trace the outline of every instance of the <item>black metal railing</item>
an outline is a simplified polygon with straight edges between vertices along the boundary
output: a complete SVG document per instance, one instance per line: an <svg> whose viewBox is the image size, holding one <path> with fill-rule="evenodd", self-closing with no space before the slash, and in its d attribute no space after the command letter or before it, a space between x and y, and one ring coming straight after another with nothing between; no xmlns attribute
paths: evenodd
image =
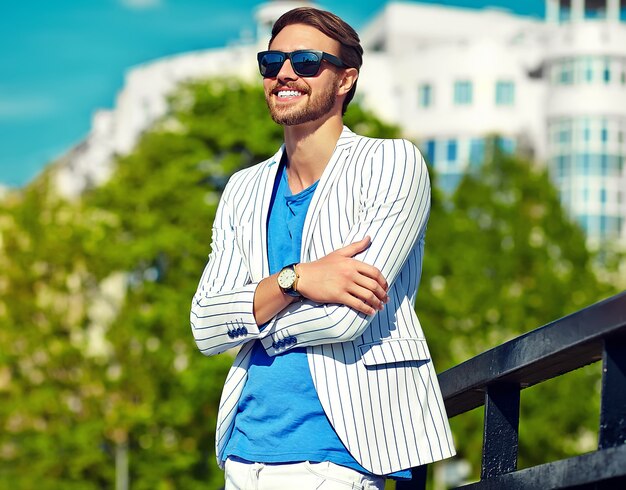
<svg viewBox="0 0 626 490"><path fill-rule="evenodd" d="M484 405L484 434L481 473L481 481L458 487L465 490L578 489L626 489L626 291L500 345L440 374L439 379L449 418ZM601 402L598 449L589 453L524 469L517 470L520 390L601 360L603 362ZM414 479L409 482L397 482L397 490L424 490L426 468L414 468Z"/></svg>

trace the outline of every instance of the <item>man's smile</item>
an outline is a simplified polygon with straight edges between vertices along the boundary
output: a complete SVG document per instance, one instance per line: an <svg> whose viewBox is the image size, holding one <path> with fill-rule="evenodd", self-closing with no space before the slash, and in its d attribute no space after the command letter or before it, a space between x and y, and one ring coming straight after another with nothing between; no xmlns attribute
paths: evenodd
<svg viewBox="0 0 626 490"><path fill-rule="evenodd" d="M285 98L291 98L298 97L304 95L303 92L296 90L279 90L276 94L278 98L284 99Z"/></svg>

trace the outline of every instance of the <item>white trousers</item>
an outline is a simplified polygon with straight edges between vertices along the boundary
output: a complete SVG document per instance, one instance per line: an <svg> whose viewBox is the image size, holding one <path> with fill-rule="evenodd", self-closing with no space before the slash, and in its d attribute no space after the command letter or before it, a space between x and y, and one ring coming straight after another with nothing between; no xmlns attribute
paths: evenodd
<svg viewBox="0 0 626 490"><path fill-rule="evenodd" d="M314 463L306 462L281 464L248 463L228 458L225 464L225 490L349 490L383 490L385 485L385 477L365 475L355 470L328 462Z"/></svg>

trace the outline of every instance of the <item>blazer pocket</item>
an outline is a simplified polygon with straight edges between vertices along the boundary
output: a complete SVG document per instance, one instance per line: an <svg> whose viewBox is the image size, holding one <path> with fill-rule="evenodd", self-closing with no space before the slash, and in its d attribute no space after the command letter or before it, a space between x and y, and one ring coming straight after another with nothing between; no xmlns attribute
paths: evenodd
<svg viewBox="0 0 626 490"><path fill-rule="evenodd" d="M415 338L409 338L405 339L385 339L380 342L363 344L359 346L363 363L367 366L373 366L405 361L426 361L430 360L430 356L425 339Z"/></svg>

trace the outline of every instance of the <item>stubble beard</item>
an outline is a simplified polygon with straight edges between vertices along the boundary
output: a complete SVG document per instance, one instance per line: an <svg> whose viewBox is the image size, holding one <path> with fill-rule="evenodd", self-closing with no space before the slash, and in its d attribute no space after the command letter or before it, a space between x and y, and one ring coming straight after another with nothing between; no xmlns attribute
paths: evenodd
<svg viewBox="0 0 626 490"><path fill-rule="evenodd" d="M266 101L272 118L277 124L285 126L292 126L306 123L317 120L327 115L334 107L336 100L336 94L338 87L339 79L337 79L327 85L325 89L314 97L311 97L310 92L311 91L287 84L285 88L299 90L309 97L305 105L296 107L284 107L280 108L272 103L272 94L266 94Z"/></svg>

